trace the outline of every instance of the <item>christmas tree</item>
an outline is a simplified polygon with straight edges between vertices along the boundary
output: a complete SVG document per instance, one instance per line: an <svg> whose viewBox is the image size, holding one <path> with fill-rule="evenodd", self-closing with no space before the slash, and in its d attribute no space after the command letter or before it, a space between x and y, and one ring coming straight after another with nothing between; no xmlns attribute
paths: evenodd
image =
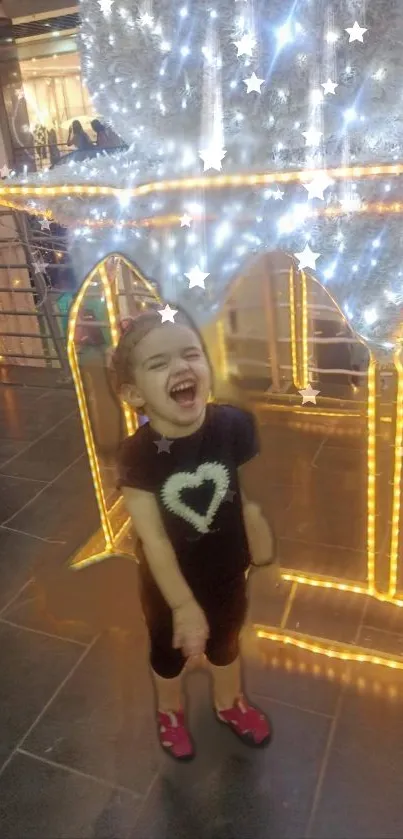
<svg viewBox="0 0 403 839"><path fill-rule="evenodd" d="M144 161L153 150L167 164L171 175L200 164L200 150L215 150L203 167L229 171L241 168L261 169L274 163L298 165L339 165L345 157L366 161L384 160L399 151L403 131L399 96L402 62L403 11L398 1L372 0L366 12L366 0L260 0L223 0L219 2L156 0L81 0L84 69L96 108L116 125L119 132L138 149Z"/></svg>
<svg viewBox="0 0 403 839"><path fill-rule="evenodd" d="M278 247L297 256L300 267L310 269L327 286L356 330L380 350L391 351L397 342L403 294L398 176L402 142L401 84L403 9L399 0L299 0L215 0L182 0L80 0L83 69L95 108L130 145L129 150L114 159L103 157L49 173L45 179L52 183L85 183L120 187L119 198L55 199L52 208L55 215L72 225L87 269L94 263L94 244L99 243L98 256L115 249L126 252L146 274L158 281L164 294L190 304L202 320L219 308L230 280L253 254ZM143 227L143 221L160 216L173 218L171 228ZM152 182L154 187L133 198L130 188ZM143 219L137 230L129 226Z"/></svg>

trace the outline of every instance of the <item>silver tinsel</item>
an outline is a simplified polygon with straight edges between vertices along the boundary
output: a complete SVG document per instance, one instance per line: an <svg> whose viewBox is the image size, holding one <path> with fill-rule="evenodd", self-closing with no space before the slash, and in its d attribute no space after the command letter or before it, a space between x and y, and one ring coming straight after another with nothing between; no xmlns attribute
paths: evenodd
<svg viewBox="0 0 403 839"><path fill-rule="evenodd" d="M403 9L400 0L373 0L365 6L364 0L269 0L218 0L158 1L114 0L109 14L102 11L100 0L81 0L83 70L97 110L130 145L130 150L116 157L103 157L48 172L40 183L106 185L125 189L140 183L199 176L204 172L199 153L208 129L208 111L211 107L211 136L217 136L217 119L221 119L225 152L223 174L341 166L367 164L392 163L403 158L402 84ZM402 315L403 281L400 275L403 258L399 216L351 213L331 218L306 216L306 210L335 206L350 195L361 201L399 201L399 178L357 179L356 184L338 182L325 192L325 201L310 201L302 184L281 185L285 199L276 202L268 189L253 188L164 192L134 199L63 197L34 202L32 212L50 207L56 219L72 227L72 240L86 270L99 257L113 251L124 252L167 293L197 308L200 320L208 319L220 305L231 280L253 256L269 248L281 248L291 253L303 250L307 240L320 257L315 275L327 286L355 328L379 353L392 352ZM126 222L190 211L195 201L201 208L191 230L126 228ZM197 262L210 274L208 292L188 288L183 275ZM313 104L313 83L317 89L330 77L339 85L335 94ZM251 56L238 56L236 44L248 28L257 41ZM316 149L306 148L302 132L312 127L323 132L323 143ZM345 29L356 21L367 30L363 42L350 43ZM247 94L244 80L254 72L265 81L260 94ZM103 219L114 220L114 228L93 227ZM225 238L219 233L224 222L232 225ZM215 97L210 79L216 79L221 88ZM338 39L328 38L330 21ZM285 37L284 25L289 25L289 43Z"/></svg>

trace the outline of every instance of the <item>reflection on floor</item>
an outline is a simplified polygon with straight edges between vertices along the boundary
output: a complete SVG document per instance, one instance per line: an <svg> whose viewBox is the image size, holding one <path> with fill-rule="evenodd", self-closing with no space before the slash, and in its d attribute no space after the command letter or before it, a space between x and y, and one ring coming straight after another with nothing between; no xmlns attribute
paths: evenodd
<svg viewBox="0 0 403 839"><path fill-rule="evenodd" d="M250 612L243 640L247 694L271 714L276 732L272 747L259 753L251 752L215 723L211 708L208 675L202 671L188 674L189 715L198 749L198 759L186 768L172 764L159 750L155 739L153 698L148 675L146 637L136 595L135 566L128 590L108 615L119 566L91 578L105 624L118 614L131 632L100 632L102 625L95 626L96 602L86 602L93 625L54 621L44 609L37 589L30 581L34 563L45 576L58 569L98 523L73 395L65 389L59 392L3 387L0 391L0 472L1 502L0 549L0 643L2 667L0 715L0 793L3 835L10 839L79 837L83 839L167 839L193 836L199 839L306 839L374 838L400 839L403 814L399 773L403 757L403 676L386 668L335 662L258 639L251 624L268 623L374 648L381 645L394 655L403 655L403 613L358 596L346 597L331 591L314 592L299 588L291 604L289 583L274 589L267 569L255 572L250 579ZM357 437L349 442L273 428L268 417L261 422L263 457L254 477L279 537L280 556L285 565L362 579L365 575L365 544L361 512L365 497L362 480L363 446ZM66 612L77 619L84 602L66 590Z"/></svg>

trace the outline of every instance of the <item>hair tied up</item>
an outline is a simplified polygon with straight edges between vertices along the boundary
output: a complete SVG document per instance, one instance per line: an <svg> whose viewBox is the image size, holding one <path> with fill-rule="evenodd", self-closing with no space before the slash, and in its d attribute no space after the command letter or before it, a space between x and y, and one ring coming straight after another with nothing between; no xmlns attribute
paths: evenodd
<svg viewBox="0 0 403 839"><path fill-rule="evenodd" d="M120 322L120 331L122 336L130 332L135 322L135 318L131 317L127 317Z"/></svg>

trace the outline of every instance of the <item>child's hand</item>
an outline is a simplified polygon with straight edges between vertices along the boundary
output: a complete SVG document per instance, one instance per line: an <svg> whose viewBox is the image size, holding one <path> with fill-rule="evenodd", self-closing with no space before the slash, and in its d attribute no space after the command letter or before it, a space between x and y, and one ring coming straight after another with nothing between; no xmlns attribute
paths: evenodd
<svg viewBox="0 0 403 839"><path fill-rule="evenodd" d="M206 641L209 635L209 628L204 614L202 610L195 600L191 599L184 604L173 611L173 647L177 649L181 648L186 657L200 655L204 653Z"/></svg>
<svg viewBox="0 0 403 839"><path fill-rule="evenodd" d="M274 541L271 529L262 513L257 505L249 503L243 507L245 525L252 559L252 564L256 566L269 565L274 561Z"/></svg>
<svg viewBox="0 0 403 839"><path fill-rule="evenodd" d="M282 581L281 568L277 560L275 560L267 566L265 568L266 579L273 588L277 588L281 585Z"/></svg>

